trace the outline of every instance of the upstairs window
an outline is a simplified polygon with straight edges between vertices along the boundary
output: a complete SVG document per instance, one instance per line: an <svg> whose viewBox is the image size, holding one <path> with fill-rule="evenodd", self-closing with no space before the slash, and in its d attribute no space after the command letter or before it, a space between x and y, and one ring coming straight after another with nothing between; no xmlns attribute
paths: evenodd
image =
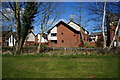
<svg viewBox="0 0 120 80"><path fill-rule="evenodd" d="M64 43L64 40L62 40L62 43Z"/></svg>
<svg viewBox="0 0 120 80"><path fill-rule="evenodd" d="M51 33L51 37L52 35L53 37L58 35L56 34L58 33Z"/></svg>
<svg viewBox="0 0 120 80"><path fill-rule="evenodd" d="M63 35L63 32L60 34Z"/></svg>

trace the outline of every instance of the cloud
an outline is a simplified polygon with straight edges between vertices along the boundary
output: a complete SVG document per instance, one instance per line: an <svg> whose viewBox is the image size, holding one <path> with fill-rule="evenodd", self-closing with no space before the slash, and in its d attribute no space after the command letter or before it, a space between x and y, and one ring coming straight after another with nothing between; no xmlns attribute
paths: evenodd
<svg viewBox="0 0 120 80"><path fill-rule="evenodd" d="M75 17L76 19L76 15L75 14L71 14L70 16L69 14L69 17L74 19Z"/></svg>

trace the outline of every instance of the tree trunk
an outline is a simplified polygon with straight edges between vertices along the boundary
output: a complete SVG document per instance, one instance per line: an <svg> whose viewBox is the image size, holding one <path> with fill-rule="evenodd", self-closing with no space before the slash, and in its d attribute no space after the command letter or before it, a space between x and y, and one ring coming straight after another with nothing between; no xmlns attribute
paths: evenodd
<svg viewBox="0 0 120 80"><path fill-rule="evenodd" d="M41 42L43 34L43 32L40 36L40 39L37 51L37 53L40 53L41 47Z"/></svg>
<svg viewBox="0 0 120 80"><path fill-rule="evenodd" d="M117 26L115 30L115 32L111 43L108 49L109 50L110 50L116 37L117 33L117 32L119 28L120 18L117 25Z"/></svg>
<svg viewBox="0 0 120 80"><path fill-rule="evenodd" d="M104 2L104 8L103 17L102 24L102 28L103 40L104 41L103 44L103 49L106 48L106 38L104 28L104 24L106 11L106 0Z"/></svg>
<svg viewBox="0 0 120 80"><path fill-rule="evenodd" d="M20 44L20 31L21 27L20 22L20 13L18 5L18 2L13 3L15 4L15 12L16 24L16 28L17 26L16 31L16 36L17 40L16 41L16 54L20 54L21 53Z"/></svg>
<svg viewBox="0 0 120 80"><path fill-rule="evenodd" d="M79 32L81 33L82 40L83 46L85 44L83 32Z"/></svg>

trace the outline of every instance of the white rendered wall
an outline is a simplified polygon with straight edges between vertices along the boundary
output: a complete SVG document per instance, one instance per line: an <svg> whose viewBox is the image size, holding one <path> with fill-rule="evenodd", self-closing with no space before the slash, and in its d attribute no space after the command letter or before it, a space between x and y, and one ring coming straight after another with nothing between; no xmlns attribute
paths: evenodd
<svg viewBox="0 0 120 80"><path fill-rule="evenodd" d="M57 40L57 36L51 36L51 33L57 33L57 27L54 27L50 32L48 35L48 40Z"/></svg>
<svg viewBox="0 0 120 80"><path fill-rule="evenodd" d="M12 37L14 36L12 34L9 38L9 46L13 46L13 44L14 43L14 46L16 41L15 38ZM11 43L10 41L11 38ZM14 42L13 41L13 40L14 38Z"/></svg>
<svg viewBox="0 0 120 80"><path fill-rule="evenodd" d="M35 41L35 37L33 33L31 33L26 37L28 37L27 41Z"/></svg>
<svg viewBox="0 0 120 80"><path fill-rule="evenodd" d="M47 40L42 37L41 42L42 43L49 42ZM40 34L38 34L38 42L40 42Z"/></svg>
<svg viewBox="0 0 120 80"><path fill-rule="evenodd" d="M98 36L96 36L95 41L99 40L98 39Z"/></svg>

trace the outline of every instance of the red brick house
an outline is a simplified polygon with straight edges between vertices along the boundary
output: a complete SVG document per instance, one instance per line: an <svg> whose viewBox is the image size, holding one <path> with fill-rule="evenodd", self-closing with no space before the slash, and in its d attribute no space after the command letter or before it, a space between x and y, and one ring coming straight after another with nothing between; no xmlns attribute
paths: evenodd
<svg viewBox="0 0 120 80"><path fill-rule="evenodd" d="M109 46L113 38L115 32L116 26L117 28L118 21L120 17L120 14L110 14L108 15L107 16L107 46ZM120 46L120 26L119 24L119 28L117 34L117 35L113 44L113 46Z"/></svg>
<svg viewBox="0 0 120 80"><path fill-rule="evenodd" d="M103 42L103 36L102 32L93 32L95 33L91 33L90 36L90 40L91 42L95 42L99 41ZM106 38L107 40L107 32L105 32Z"/></svg>
<svg viewBox="0 0 120 80"><path fill-rule="evenodd" d="M95 33L91 33L89 39L89 45L93 45L98 47L99 45L99 47L103 45L103 36L102 32L93 32ZM106 38L107 40L107 32L105 32Z"/></svg>
<svg viewBox="0 0 120 80"><path fill-rule="evenodd" d="M81 32L85 34L82 35L84 36L84 40L87 41L89 39L88 36L88 32L79 25L76 23L72 21L70 21L67 25L65 22L61 21L52 28L48 31L48 46L51 47L79 47L81 43Z"/></svg>

